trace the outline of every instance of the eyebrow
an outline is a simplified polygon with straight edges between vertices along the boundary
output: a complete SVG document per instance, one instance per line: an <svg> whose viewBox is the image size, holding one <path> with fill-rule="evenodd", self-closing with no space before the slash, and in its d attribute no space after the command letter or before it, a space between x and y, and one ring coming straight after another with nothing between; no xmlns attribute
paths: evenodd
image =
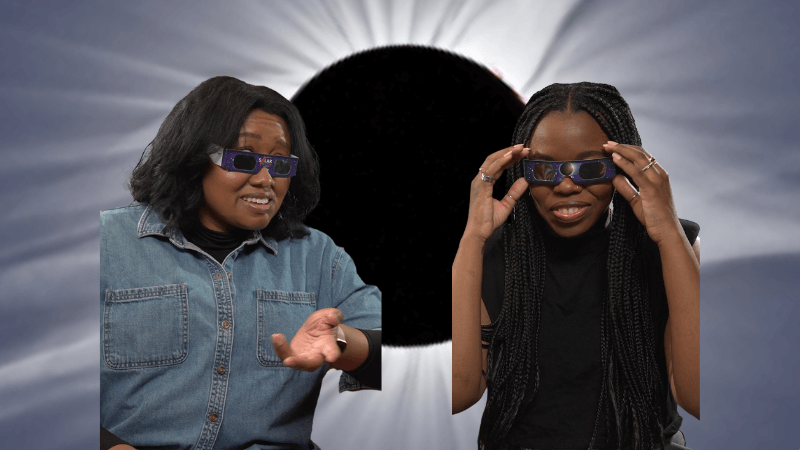
<svg viewBox="0 0 800 450"><path fill-rule="evenodd" d="M578 154L577 159L585 159L590 156L598 156L603 157L605 156L603 152L599 150L588 150Z"/></svg>
<svg viewBox="0 0 800 450"><path fill-rule="evenodd" d="M536 160L540 160L555 161L555 160L552 156L542 154L538 152L533 153L535 154L530 155L529 159Z"/></svg>
<svg viewBox="0 0 800 450"><path fill-rule="evenodd" d="M245 131L239 133L239 137L252 138L261 140L262 136L257 134ZM290 149L291 148L289 144L284 139L281 139L275 143L277 144L288 149Z"/></svg>

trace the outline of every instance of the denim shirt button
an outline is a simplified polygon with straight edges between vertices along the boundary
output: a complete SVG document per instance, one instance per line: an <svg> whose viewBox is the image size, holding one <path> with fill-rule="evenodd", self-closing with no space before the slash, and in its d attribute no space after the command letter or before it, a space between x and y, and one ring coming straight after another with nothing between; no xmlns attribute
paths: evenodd
<svg viewBox="0 0 800 450"><path fill-rule="evenodd" d="M216 422L218 418L217 414L213 413L209 415L209 420L211 423L215 423Z"/></svg>
<svg viewBox="0 0 800 450"><path fill-rule="evenodd" d="M230 323L227 319L222 321L222 325L221 323L223 329L228 329L230 325Z"/></svg>
<svg viewBox="0 0 800 450"><path fill-rule="evenodd" d="M220 375L224 375L225 371L225 370L224 366L219 366L218 370L217 368L217 373Z"/></svg>
<svg viewBox="0 0 800 450"><path fill-rule="evenodd" d="M218 280L221 279L222 275L221 277L221 273L217 272L216 275L216 277Z"/></svg>
<svg viewBox="0 0 800 450"><path fill-rule="evenodd" d="M228 279L231 279L232 277L232 275L229 271L227 274Z"/></svg>

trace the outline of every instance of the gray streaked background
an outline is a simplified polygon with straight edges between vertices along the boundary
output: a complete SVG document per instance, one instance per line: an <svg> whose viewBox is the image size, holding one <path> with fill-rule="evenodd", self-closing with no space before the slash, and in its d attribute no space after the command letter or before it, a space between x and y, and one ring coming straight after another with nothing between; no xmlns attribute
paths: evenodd
<svg viewBox="0 0 800 450"><path fill-rule="evenodd" d="M293 3L274 1L194 4L189 2L4 2L0 8L0 129L2 156L0 167L0 303L3 319L0 328L0 435L5 449L97 448L99 339L97 307L99 211L130 203L123 183L170 108L204 78L224 74L272 87L289 98L319 70L352 53L383 45L413 43L448 49L490 67L524 98L552 82L600 81L615 85L630 103L646 147L669 172L679 216L700 222L702 247L702 422L684 414L688 445L696 449L800 448L800 397L795 379L800 365L797 294L800 289L800 155L797 138L800 7L780 1L674 1L659 3L608 1L422 1L317 0ZM312 437L325 448L474 448L481 405L450 418L450 346L444 344L417 348L384 348L384 392L335 395L326 379ZM346 408L353 413L351 420L337 420ZM475 149L476 156L494 149Z"/></svg>

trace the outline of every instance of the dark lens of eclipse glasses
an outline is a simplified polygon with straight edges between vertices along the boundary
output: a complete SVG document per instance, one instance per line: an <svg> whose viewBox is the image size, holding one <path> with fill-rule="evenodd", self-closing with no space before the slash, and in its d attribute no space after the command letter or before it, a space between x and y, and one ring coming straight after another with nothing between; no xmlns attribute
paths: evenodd
<svg viewBox="0 0 800 450"><path fill-rule="evenodd" d="M592 180L601 178L605 175L606 171L606 163L602 161L595 161L581 164L579 168L579 173L580 177L584 180ZM563 168L562 171L563 174Z"/></svg>
<svg viewBox="0 0 800 450"><path fill-rule="evenodd" d="M291 165L287 160L277 159L273 165L273 172L277 175L285 175L289 173L291 169Z"/></svg>
<svg viewBox="0 0 800 450"><path fill-rule="evenodd" d="M257 160L255 156L239 154L234 157L233 164L236 169L250 171L254 169L256 165Z"/></svg>

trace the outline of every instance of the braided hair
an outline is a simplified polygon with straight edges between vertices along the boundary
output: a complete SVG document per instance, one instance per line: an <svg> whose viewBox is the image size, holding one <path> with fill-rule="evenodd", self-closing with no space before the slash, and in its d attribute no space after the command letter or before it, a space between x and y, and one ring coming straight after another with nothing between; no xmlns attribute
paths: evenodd
<svg viewBox="0 0 800 450"><path fill-rule="evenodd" d="M614 211L610 231L608 259L608 286L603 299L601 322L601 358L603 370L601 398L595 421L595 429L590 446L594 443L599 425L608 428L608 448L643 449L661 448L663 427L667 416L665 397L669 388L658 370L655 331L649 304L649 294L643 255L649 237L627 202L615 192L612 199ZM506 437L525 399L526 389L531 382L534 398L539 387L538 345L540 314L545 276L545 248L540 227L533 215L538 213L529 194L516 204L514 216L503 229L503 242L505 253L505 275L504 300L497 321L484 331L484 341L489 342L487 384L489 391L478 438L479 447L483 449L505 448ZM585 82L573 84L553 84L533 95L517 123L512 143L529 142L537 123L550 111L587 112L600 126L610 139L621 143L640 146L641 140L628 105L614 86ZM524 175L523 161L509 168L507 188ZM602 408L606 409L606 424L599 424Z"/></svg>

